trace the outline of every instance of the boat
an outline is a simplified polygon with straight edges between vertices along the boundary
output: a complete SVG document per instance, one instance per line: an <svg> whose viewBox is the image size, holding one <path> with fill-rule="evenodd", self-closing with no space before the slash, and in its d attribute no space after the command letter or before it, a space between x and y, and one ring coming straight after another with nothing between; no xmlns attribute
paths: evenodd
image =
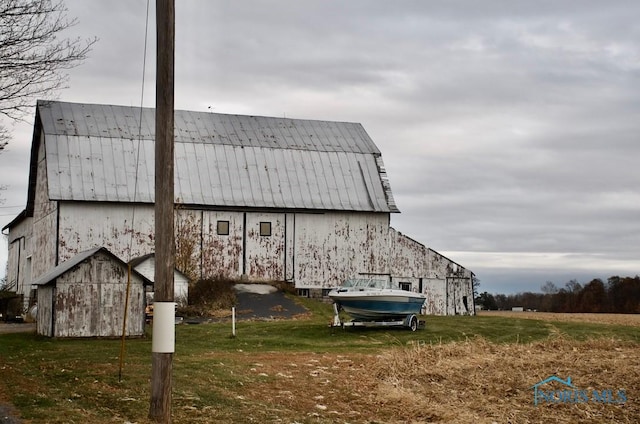
<svg viewBox="0 0 640 424"><path fill-rule="evenodd" d="M356 321L382 321L403 320L412 315L419 314L426 299L424 294L401 289L388 280L367 278L346 279L342 285L331 290L328 295L334 302L337 310L341 308Z"/></svg>

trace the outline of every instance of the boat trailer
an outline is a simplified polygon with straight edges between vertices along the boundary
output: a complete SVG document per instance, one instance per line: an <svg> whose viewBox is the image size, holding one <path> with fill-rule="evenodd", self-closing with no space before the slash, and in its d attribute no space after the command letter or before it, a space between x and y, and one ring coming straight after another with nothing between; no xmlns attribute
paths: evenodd
<svg viewBox="0 0 640 424"><path fill-rule="evenodd" d="M334 302L334 318L330 326L333 327L339 327L343 328L348 327L405 327L413 332L420 328L425 328L425 320L419 320L415 314L410 314L401 319L373 320L358 320L342 321L339 316L339 306Z"/></svg>

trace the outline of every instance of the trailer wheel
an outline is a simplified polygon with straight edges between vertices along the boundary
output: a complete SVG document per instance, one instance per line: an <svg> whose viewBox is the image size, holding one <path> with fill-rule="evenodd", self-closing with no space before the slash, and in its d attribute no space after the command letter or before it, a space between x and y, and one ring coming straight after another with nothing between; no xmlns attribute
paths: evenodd
<svg viewBox="0 0 640 424"><path fill-rule="evenodd" d="M409 329L413 332L415 332L417 330L418 326L418 321L416 316L414 315L413 314L410 318L409 323Z"/></svg>

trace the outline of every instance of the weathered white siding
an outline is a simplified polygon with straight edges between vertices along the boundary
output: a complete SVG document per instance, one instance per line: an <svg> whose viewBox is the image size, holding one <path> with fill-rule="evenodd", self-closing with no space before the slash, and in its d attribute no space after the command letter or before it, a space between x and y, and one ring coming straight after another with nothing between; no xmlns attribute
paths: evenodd
<svg viewBox="0 0 640 424"><path fill-rule="evenodd" d="M20 277L20 255L24 250L23 243L23 239L19 238L9 243L8 250L7 273L7 282L9 289L14 289L18 291L20 287L18 282Z"/></svg>
<svg viewBox="0 0 640 424"><path fill-rule="evenodd" d="M448 291L449 295L447 309L447 315L456 315L461 314L466 315L475 313L473 306L473 296L471 286L470 278L466 277L450 277L447 279Z"/></svg>
<svg viewBox="0 0 640 424"><path fill-rule="evenodd" d="M425 309L426 314L433 315L446 315L446 302L447 298L446 287L446 280L437 278L428 278L423 280L424 292L426 296Z"/></svg>
<svg viewBox="0 0 640 424"><path fill-rule="evenodd" d="M468 270L435 251L428 248L429 276L436 281L444 281L444 286L439 295L434 294L434 309L436 314L445 315L470 314L474 314L474 304L472 282L473 274Z"/></svg>
<svg viewBox="0 0 640 424"><path fill-rule="evenodd" d="M337 286L346 278L365 273L378 274L388 273L388 216L383 214L371 214L367 213L357 214L342 213L304 214L295 214L295 223L294 228L295 236L293 269L297 288L328 288Z"/></svg>
<svg viewBox="0 0 640 424"><path fill-rule="evenodd" d="M176 212L176 267L197 278L246 278L251 281L292 281L298 289L325 289L337 286L346 278L359 275L383 275L398 283L410 283L410 290L419 290L427 295L426 312L433 314L461 314L472 313L473 297L470 271L390 227L387 214L331 212L321 213L282 213L193 210L179 208ZM149 206L133 206L129 204L108 204L59 202L60 237L59 252L61 261L71 258L79 252L97 246L104 246L125 260L153 252L154 246L153 209ZM271 236L260 236L260 222L271 223ZM228 221L229 234L217 234L218 221ZM135 226L130 225L135 218Z"/></svg>
<svg viewBox="0 0 640 424"><path fill-rule="evenodd" d="M243 243L244 228L243 219L244 214L242 212L212 211L203 211L202 240L202 264L201 277L215 277L240 278L242 273ZM227 221L229 228L229 235L217 235L217 225L218 221Z"/></svg>
<svg viewBox="0 0 640 424"><path fill-rule="evenodd" d="M51 284L52 285L42 286L37 289L37 300L38 306L37 310L36 327L37 334L49 337L54 337L54 322L55 318L53 313L54 307L54 298L56 290L55 285Z"/></svg>
<svg viewBox="0 0 640 424"><path fill-rule="evenodd" d="M110 204L86 202L59 202L59 262L67 260L81 252L94 247L105 247L118 257L127 262L133 258L154 252L154 217L152 205Z"/></svg>
<svg viewBox="0 0 640 424"><path fill-rule="evenodd" d="M33 226L33 241L34 245L33 254L32 278L38 277L57 265L56 257L57 247L57 202L49 201L47 185L46 160L46 153L44 147L44 143L40 143L37 158L37 171L34 203Z"/></svg>
<svg viewBox="0 0 640 424"><path fill-rule="evenodd" d="M284 214L280 213L246 213L246 229L245 227L246 252L244 256L246 262L243 270L245 275L251 280L257 281L284 280L284 266L285 252L284 247L285 235ZM260 223L270 224L271 231L271 235L260 235Z"/></svg>
<svg viewBox="0 0 640 424"><path fill-rule="evenodd" d="M7 272L8 281L7 282L10 289L15 291L18 295L22 296L23 304L23 310L26 311L29 305L30 298L32 267L32 236L31 232L33 227L32 218L25 218L13 228L9 236Z"/></svg>
<svg viewBox="0 0 640 424"><path fill-rule="evenodd" d="M56 337L116 337L122 335L127 284L127 271L125 266L104 253L97 253L49 283L38 288L38 319L37 328L38 334ZM144 310L145 306L144 289L141 278L132 274L129 296L125 334L129 336L141 336L144 332Z"/></svg>
<svg viewBox="0 0 640 424"><path fill-rule="evenodd" d="M203 216L203 211L199 210L189 210L182 208L177 208L175 211L174 225L175 239L175 260L176 268L181 270L191 279L195 281L201 277L202 260L201 262L202 248Z"/></svg>
<svg viewBox="0 0 640 424"><path fill-rule="evenodd" d="M427 248L423 245L397 231L393 228L389 228L390 236L390 273L395 277L401 277L405 278L414 277L427 277Z"/></svg>
<svg viewBox="0 0 640 424"><path fill-rule="evenodd" d="M185 275L179 272L174 272L174 300L179 303L183 302L186 304L188 297L189 282ZM154 282L155 272L155 257L151 256L142 262L134 267L134 269L149 280Z"/></svg>

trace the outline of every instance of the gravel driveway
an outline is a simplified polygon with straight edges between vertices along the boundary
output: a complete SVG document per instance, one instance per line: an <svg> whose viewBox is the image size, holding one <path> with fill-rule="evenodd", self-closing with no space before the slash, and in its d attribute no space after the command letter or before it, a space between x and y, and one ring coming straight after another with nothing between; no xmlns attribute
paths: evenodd
<svg viewBox="0 0 640 424"><path fill-rule="evenodd" d="M290 319L296 316L307 312L306 308L296 303L272 286L264 284L236 284L234 287L236 291L237 299L236 311L238 319Z"/></svg>

